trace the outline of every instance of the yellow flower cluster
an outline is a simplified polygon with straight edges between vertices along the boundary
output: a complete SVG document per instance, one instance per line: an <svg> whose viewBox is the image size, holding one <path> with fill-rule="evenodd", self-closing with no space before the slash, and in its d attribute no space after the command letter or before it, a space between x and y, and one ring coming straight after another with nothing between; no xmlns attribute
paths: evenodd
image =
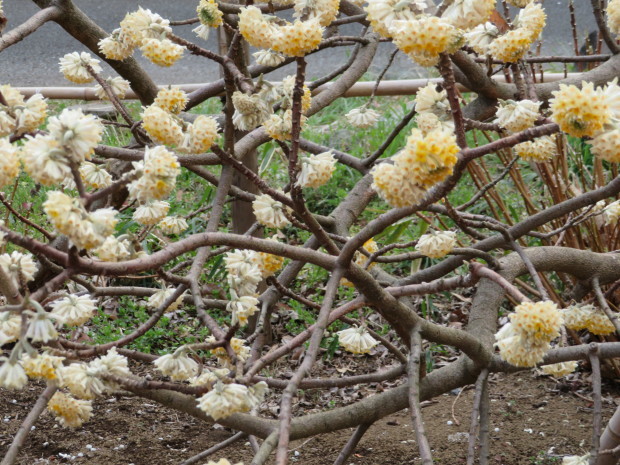
<svg viewBox="0 0 620 465"><path fill-rule="evenodd" d="M609 131L602 132L588 142L591 146L591 150L593 154L607 161L615 163L620 163L620 129L613 129Z"/></svg>
<svg viewBox="0 0 620 465"><path fill-rule="evenodd" d="M167 67L171 66L182 57L185 48L175 43L168 39L145 39L140 49L145 57L158 66Z"/></svg>
<svg viewBox="0 0 620 465"><path fill-rule="evenodd" d="M285 77L282 81L281 88L279 89L283 95L283 99L282 103L288 108L292 105L293 98L293 94L295 83L295 75ZM301 100L302 112L305 113L310 109L312 101L311 92L309 88L305 84L303 87L303 94Z"/></svg>
<svg viewBox="0 0 620 465"><path fill-rule="evenodd" d="M45 212L56 231L67 236L78 248L90 250L100 246L108 236L112 234L117 223L116 210L109 208L100 209L88 213L78 199L74 199L61 192L50 191L43 206Z"/></svg>
<svg viewBox="0 0 620 465"><path fill-rule="evenodd" d="M465 37L467 44L475 50L479 55L485 55L488 53L490 44L500 35L498 28L492 22L487 22L487 23L479 25L470 31L465 33Z"/></svg>
<svg viewBox="0 0 620 465"><path fill-rule="evenodd" d="M608 5L606 10L607 16L607 23L609 28L612 33L616 34L620 34L620 0L611 0Z"/></svg>
<svg viewBox="0 0 620 465"><path fill-rule="evenodd" d="M549 102L552 113L551 118L559 125L561 130L575 137L594 137L611 119L611 111L600 89L594 89L593 83L583 82L581 89L573 85L560 84L560 89L553 92L554 98Z"/></svg>
<svg viewBox="0 0 620 465"><path fill-rule="evenodd" d="M457 244L456 235L453 231L435 231L428 234L422 235L419 239L415 249L422 254L430 258L442 258L451 252Z"/></svg>
<svg viewBox="0 0 620 465"><path fill-rule="evenodd" d="M173 116L159 106L155 105L151 105L144 110L142 115L143 127L150 136L162 143L168 145L180 145L183 138L183 132L181 127Z"/></svg>
<svg viewBox="0 0 620 465"><path fill-rule="evenodd" d="M560 378L574 372L578 365L576 361L571 361L567 362L563 362L549 365L545 365L541 367L544 374L550 375L557 378Z"/></svg>
<svg viewBox="0 0 620 465"><path fill-rule="evenodd" d="M326 152L315 155L311 155L302 159L302 166L297 183L300 187L308 187L317 188L327 183L330 179L335 169L336 160L331 152L331 151Z"/></svg>
<svg viewBox="0 0 620 465"><path fill-rule="evenodd" d="M134 50L134 46L132 42L125 40L121 33L121 28L114 30L111 35L99 41L98 45L101 52L107 59L114 60L124 60L132 55Z"/></svg>
<svg viewBox="0 0 620 465"><path fill-rule="evenodd" d="M233 337L230 341L231 347L239 360L246 361L250 354L250 348L245 345L245 340ZM217 358L219 363L225 368L234 368L230 362L230 359L224 347L219 347L211 350L212 354ZM206 343L215 342L215 338L212 336L206 339Z"/></svg>
<svg viewBox="0 0 620 465"><path fill-rule="evenodd" d="M259 9L253 6L243 8L239 15L239 30L243 36L250 44L260 48L271 49L289 56L300 57L317 48L322 39L323 29L321 25L321 17L317 17L304 21L297 20L293 23L285 22L281 25L277 23L284 22L276 18L263 15Z"/></svg>
<svg viewBox="0 0 620 465"><path fill-rule="evenodd" d="M370 353L370 350L380 343L370 335L365 327L352 327L338 332L338 342L346 351L356 354L365 354Z"/></svg>
<svg viewBox="0 0 620 465"><path fill-rule="evenodd" d="M129 191L132 197L142 202L150 200L160 200L168 196L176 184L176 178L180 171L180 166L175 155L162 146L158 146L153 148L146 148L145 151L143 166L139 166L137 170L142 171L142 176L128 185Z"/></svg>
<svg viewBox="0 0 620 465"><path fill-rule="evenodd" d="M537 162L544 162L552 158L556 155L557 151L556 139L555 136L544 136L531 141L527 141L516 145L514 148L515 153L524 160L531 160Z"/></svg>
<svg viewBox="0 0 620 465"><path fill-rule="evenodd" d="M415 61L422 66L432 66L436 65L439 59L439 54L443 52L453 52L461 46L463 41L463 37L462 32L443 19L433 16L421 15L415 19L406 21L400 21L395 24L391 31L395 45Z"/></svg>
<svg viewBox="0 0 620 465"><path fill-rule="evenodd" d="M284 112L282 116L275 114L272 115L262 124L266 132L271 138L282 141L288 140L291 138L292 124L292 110L290 109ZM300 122L302 129L307 120L307 116L301 115Z"/></svg>
<svg viewBox="0 0 620 465"><path fill-rule="evenodd" d="M505 62L513 63L522 58L529 49L532 43L538 38L544 27L546 22L546 15L541 5L533 3L530 3L520 12L515 21L516 28L499 37L492 42L489 47L489 51L494 58L501 60Z"/></svg>
<svg viewBox="0 0 620 465"><path fill-rule="evenodd" d="M75 428L79 427L91 417L92 411L92 401L76 399L59 391L54 394L47 405L47 409L55 415L62 426L66 427Z"/></svg>
<svg viewBox="0 0 620 465"><path fill-rule="evenodd" d="M20 166L19 159L17 155L17 148L10 143L8 138L0 138L0 189L12 183L18 175Z"/></svg>
<svg viewBox="0 0 620 465"><path fill-rule="evenodd" d="M432 131L425 135L417 129L413 129L404 149L393 157L396 166L400 168L411 181L423 188L428 188L442 181L451 174L457 161L456 155L459 150L454 136L450 131L436 130Z"/></svg>
<svg viewBox="0 0 620 465"><path fill-rule="evenodd" d="M170 87L159 90L153 104L172 114L178 114L185 109L189 98L185 92L177 87Z"/></svg>
<svg viewBox="0 0 620 465"><path fill-rule="evenodd" d="M20 92L8 85L0 86L0 91L5 98L8 106L0 105L0 138L14 134L19 135L29 132L35 131L44 123L47 116L47 103L41 94L34 94L26 101Z"/></svg>
<svg viewBox="0 0 620 465"><path fill-rule="evenodd" d="M604 312L592 305L574 305L567 308L562 311L563 316L566 327L577 331L579 330L586 329L592 333L598 335L607 335L612 334L616 331L614 325Z"/></svg>
<svg viewBox="0 0 620 465"><path fill-rule="evenodd" d="M539 116L539 108L542 102L536 102L525 99L520 101L509 100L505 101L500 100L500 105L497 111L495 122L501 127L512 133L522 131L532 127Z"/></svg>
<svg viewBox="0 0 620 465"><path fill-rule="evenodd" d="M32 378L51 380L55 380L59 378L59 370L63 364L64 357L53 356L47 353L44 353L33 356L27 355L22 358L21 363L27 375Z"/></svg>
<svg viewBox="0 0 620 465"><path fill-rule="evenodd" d="M395 165L385 163L381 163L373 168L372 172L373 178L372 188L391 206L399 208L413 205L423 197L426 191L409 180L402 169Z"/></svg>
<svg viewBox="0 0 620 465"><path fill-rule="evenodd" d="M362 247L364 250L370 254L376 253L379 249L377 244L372 237L364 243ZM361 267L365 267L369 257L359 251L355 251L354 258L353 262L357 265ZM354 287L354 284L346 278L341 278L340 284L349 287ZM374 262L367 266L369 270L377 264Z"/></svg>
<svg viewBox="0 0 620 465"><path fill-rule="evenodd" d="M216 2L213 0L201 0L196 10L201 23L204 25L215 28L221 26L223 21L222 22L223 13L219 9Z"/></svg>
<svg viewBox="0 0 620 465"><path fill-rule="evenodd" d="M511 322L503 327L496 335L497 345L500 350L500 355L502 359L515 366L528 367L533 367L542 360L549 349L551 340L559 335L559 331L563 322L562 315L553 302L545 301L535 303L527 302L515 307L515 313L510 315Z"/></svg>
<svg viewBox="0 0 620 465"><path fill-rule="evenodd" d="M182 143L179 148L179 150L189 153L203 153L209 150L218 137L219 125L215 119L209 116L203 115L199 115L193 122L187 126Z"/></svg>

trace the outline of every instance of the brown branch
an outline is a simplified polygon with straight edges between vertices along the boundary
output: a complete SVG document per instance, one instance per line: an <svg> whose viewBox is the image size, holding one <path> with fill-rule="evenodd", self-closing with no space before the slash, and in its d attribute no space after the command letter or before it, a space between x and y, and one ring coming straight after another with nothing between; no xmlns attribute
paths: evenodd
<svg viewBox="0 0 620 465"><path fill-rule="evenodd" d="M13 208L10 202L5 199L4 193L0 192L0 201L7 209L12 214L19 220L28 226L32 227L38 231L43 235L50 241L54 239L54 235L43 228L22 215Z"/></svg>
<svg viewBox="0 0 620 465"><path fill-rule="evenodd" d="M483 392L487 385L488 369L484 368L480 373L476 382L474 398L472 410L471 422L469 436L467 460L467 465L474 465L475 457L475 449L477 433L479 422L479 418L482 416L481 411L481 405L483 397Z"/></svg>
<svg viewBox="0 0 620 465"><path fill-rule="evenodd" d="M344 465L345 461L352 455L355 449L368 429L372 426L372 423L366 423L358 426L353 434L339 454L333 465Z"/></svg>
<svg viewBox="0 0 620 465"><path fill-rule="evenodd" d="M419 386L420 376L420 360L422 348L422 341L419 328L415 327L411 334L411 340L410 344L411 348L409 356L408 373L408 384L409 388L408 393L410 411L420 454L421 462L424 465L433 465L432 453L425 430L420 404L420 390Z"/></svg>
<svg viewBox="0 0 620 465"><path fill-rule="evenodd" d="M598 345L592 343L590 346L589 358L592 370L592 381L593 397L594 401L593 406L593 417L592 440L589 463L594 465L597 461L600 445L600 440L602 425L602 412L601 375L600 360L598 356Z"/></svg>
<svg viewBox="0 0 620 465"><path fill-rule="evenodd" d="M442 53L439 60L438 69L443 78L443 86L447 93L448 98L455 127L455 131L457 143L461 149L467 148L467 143L465 135L465 130L462 110L460 104L456 89L456 84L452 67L452 62L449 55L446 53Z"/></svg>
<svg viewBox="0 0 620 465"><path fill-rule="evenodd" d="M182 462L181 465L192 465L202 461L211 455L248 436L243 432L238 432L229 438L190 458Z"/></svg>
<svg viewBox="0 0 620 465"><path fill-rule="evenodd" d="M620 53L620 47L614 38L613 38L603 14L601 6L601 0L591 0L592 9L600 33L607 46L614 55Z"/></svg>
<svg viewBox="0 0 620 465"><path fill-rule="evenodd" d="M26 21L8 32L1 35L0 40L0 52L12 45L22 40L34 32L48 21L54 21L61 15L61 10L56 6L50 6L35 13Z"/></svg>
<svg viewBox="0 0 620 465"><path fill-rule="evenodd" d="M612 311L605 297L602 292L599 281L599 277L594 276L591 282L595 295L600 307L613 324L616 330L616 334L620 336L620 321L617 314Z"/></svg>

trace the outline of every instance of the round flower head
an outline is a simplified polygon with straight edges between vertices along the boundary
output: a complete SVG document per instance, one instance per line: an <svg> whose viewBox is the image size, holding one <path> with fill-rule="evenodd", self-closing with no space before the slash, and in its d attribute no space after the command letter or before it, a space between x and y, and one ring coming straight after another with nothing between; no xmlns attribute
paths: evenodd
<svg viewBox="0 0 620 465"><path fill-rule="evenodd" d="M283 103L288 107L292 106L294 89L295 87L295 80L296 78L293 74L282 79L281 87L278 89L279 93L283 96ZM302 112L307 112L311 106L311 101L312 101L310 89L305 85L303 87L303 92L301 100Z"/></svg>
<svg viewBox="0 0 620 465"><path fill-rule="evenodd" d="M541 4L533 2L526 6L523 10L521 10L515 19L515 24L518 28L522 28L530 32L534 38L538 37L542 31L546 23L546 15Z"/></svg>
<svg viewBox="0 0 620 465"><path fill-rule="evenodd" d="M8 105L12 107L24 105L25 101L24 97L18 90L7 84L8 85L0 85L0 91L3 95Z"/></svg>
<svg viewBox="0 0 620 465"><path fill-rule="evenodd" d="M17 341L19 339L21 330L21 316L7 311L3 312L0 312L0 348L5 344Z"/></svg>
<svg viewBox="0 0 620 465"><path fill-rule="evenodd" d="M419 186L412 183L402 170L395 165L385 163L381 163L373 168L372 172L373 178L372 188L390 205L397 208L415 205L427 192Z"/></svg>
<svg viewBox="0 0 620 465"><path fill-rule="evenodd" d="M200 0L199 4L196 10L200 21L203 25L211 27L218 27L222 24L222 20L223 14L218 8L217 3L213 0Z"/></svg>
<svg viewBox="0 0 620 465"><path fill-rule="evenodd" d="M154 104L167 111L174 114L178 114L185 109L189 98L185 92L177 87L170 87L159 90L158 94L154 101Z"/></svg>
<svg viewBox="0 0 620 465"><path fill-rule="evenodd" d="M169 203L165 201L161 201L153 200L154 201L149 201L142 205L137 207L133 215L133 219L140 224L146 226L155 225L166 217L170 207Z"/></svg>
<svg viewBox="0 0 620 465"><path fill-rule="evenodd" d="M607 24L611 32L615 34L620 34L620 0L611 0L608 4L606 9L607 17Z"/></svg>
<svg viewBox="0 0 620 465"><path fill-rule="evenodd" d="M93 369L98 371L99 374L111 374L117 376L124 376L131 375L128 365L128 360L125 356L118 354L116 347L112 347L106 354L90 362L89 366ZM116 384L105 381L105 383L107 390L117 389Z"/></svg>
<svg viewBox="0 0 620 465"><path fill-rule="evenodd" d="M66 79L75 83L80 84L92 82L94 79L87 70L86 66L90 66L95 73L99 73L103 70L99 64L99 60L94 59L88 52L74 52L65 55L60 60L60 70Z"/></svg>
<svg viewBox="0 0 620 465"><path fill-rule="evenodd" d="M607 161L615 163L620 162L620 129L613 129L608 131L602 132L591 140L587 141L591 146L591 150L593 154Z"/></svg>
<svg viewBox="0 0 620 465"><path fill-rule="evenodd" d="M355 354L366 354L370 352L372 348L373 348L380 343L373 338L367 331L365 327L352 327L338 332L338 340L340 345L346 350Z"/></svg>
<svg viewBox="0 0 620 465"><path fill-rule="evenodd" d="M20 135L28 132L35 131L44 123L47 116L47 105L46 101L41 94L35 94L27 100L23 106L16 107L14 111L16 126L16 134Z"/></svg>
<svg viewBox="0 0 620 465"><path fill-rule="evenodd" d="M18 155L18 149L10 143L7 138L0 138L0 189L13 183L15 179L19 174L20 165Z"/></svg>
<svg viewBox="0 0 620 465"><path fill-rule="evenodd" d="M177 216L167 216L160 221L157 226L161 229L164 234L171 235L177 235L188 229L188 225L185 219L181 217Z"/></svg>
<svg viewBox="0 0 620 465"><path fill-rule="evenodd" d="M11 254L5 253L0 255L0 266L8 277L12 279L15 285L28 282L33 280L38 268L37 264L35 263L31 254L23 253L14 250Z"/></svg>
<svg viewBox="0 0 620 465"><path fill-rule="evenodd" d="M435 66L438 62L440 53L456 51L462 43L463 37L461 32L444 19L433 16L421 15L415 19L406 21L395 21L391 31L395 45L421 66Z"/></svg>
<svg viewBox="0 0 620 465"><path fill-rule="evenodd" d="M277 33L274 37L270 48L285 55L293 57L301 57L316 49L322 40L323 29L319 17L305 21L296 21L292 24L288 24L285 26L280 26Z"/></svg>
<svg viewBox="0 0 620 465"><path fill-rule="evenodd" d="M415 103L415 109L418 114L429 112L438 116L442 116L450 113L450 106L445 89L441 89L434 83L430 82L425 86L419 89L416 94Z"/></svg>
<svg viewBox="0 0 620 465"><path fill-rule="evenodd" d="M261 95L257 93L250 95L237 91L233 93L232 100L235 111L233 115L233 123L237 129L244 131L248 131L257 127L271 115L273 109L264 100Z"/></svg>
<svg viewBox="0 0 620 465"><path fill-rule="evenodd" d="M562 315L557 308L556 304L550 301L544 301L540 302L525 302L515 307L515 312L509 316L515 331L525 339L532 342L549 342L559 335L559 331L563 323Z"/></svg>
<svg viewBox="0 0 620 465"><path fill-rule="evenodd" d="M489 46L500 34L498 29L491 21L477 26L464 34L465 40L469 46L473 48L478 54L485 55L489 53Z"/></svg>
<svg viewBox="0 0 620 465"><path fill-rule="evenodd" d="M604 224L608 225L615 226L618 221L620 217L620 201L615 201L608 205L604 210L604 215L606 223Z"/></svg>
<svg viewBox="0 0 620 465"><path fill-rule="evenodd" d="M416 250L422 254L430 258L442 258L451 252L456 245L456 234L451 231L434 231L434 232L427 234L421 236L416 245Z"/></svg>
<svg viewBox="0 0 620 465"><path fill-rule="evenodd" d="M578 363L575 361L570 361L568 362L564 362L548 365L543 365L541 368L544 374L550 375L556 378L560 378L574 372L577 367Z"/></svg>
<svg viewBox="0 0 620 465"><path fill-rule="evenodd" d="M158 146L153 148L145 148L144 164L139 166L139 170L143 174L136 180L131 182L128 187L131 197L141 202L145 202L149 200L160 200L168 196L176 184L176 178L180 171L180 166L175 155L162 146Z"/></svg>
<svg viewBox="0 0 620 465"><path fill-rule="evenodd" d="M134 44L130 41L125 41L120 29L115 29L110 36L100 40L98 44L100 50L107 59L114 60L124 60L132 55L134 50Z"/></svg>
<svg viewBox="0 0 620 465"><path fill-rule="evenodd" d="M284 213L286 207L280 202L274 199L267 194L262 194L255 197L257 198L252 203L254 213L258 222L265 226L278 229L284 228L290 224L290 222Z"/></svg>
<svg viewBox="0 0 620 465"><path fill-rule="evenodd" d="M0 108L0 137L4 137L12 135L16 128L16 122L13 116L12 116Z"/></svg>
<svg viewBox="0 0 620 465"><path fill-rule="evenodd" d="M30 378L50 380L58 380L60 376L60 370L65 359L62 357L54 356L44 352L41 354L37 354L34 356L26 355L22 358L21 363L26 373Z"/></svg>
<svg viewBox="0 0 620 465"><path fill-rule="evenodd" d="M424 187L430 187L442 181L452 174L457 159L456 155L459 151L455 137L451 132L439 130L432 131L424 135L418 129L413 129L404 149L393 157L396 167L404 171L405 175L413 182Z"/></svg>
<svg viewBox="0 0 620 465"><path fill-rule="evenodd" d="M133 255L130 251L130 243L126 240L120 240L113 236L108 236L100 246L92 251L100 260L108 262L114 262L123 261L128 259Z"/></svg>
<svg viewBox="0 0 620 465"><path fill-rule="evenodd" d="M294 2L294 17L298 19L309 19L318 18L319 24L322 26L329 26L337 17L340 4L340 0L302 0Z"/></svg>
<svg viewBox="0 0 620 465"><path fill-rule="evenodd" d="M24 169L35 181L47 186L61 182L66 178L71 176L71 169L69 163L69 156L54 136L50 135L42 135L40 134L34 137L30 136L26 136L26 140L19 154L24 165Z"/></svg>
<svg viewBox="0 0 620 465"><path fill-rule="evenodd" d="M133 46L139 46L143 44L146 39L157 39L172 31L169 25L169 21L148 9L144 9L140 7L137 11L133 12L127 14L120 24L121 28L120 34L122 41Z"/></svg>
<svg viewBox="0 0 620 465"><path fill-rule="evenodd" d="M281 54L272 50L261 50L252 54L256 61L256 63L263 66L274 67L278 66L287 59Z"/></svg>
<svg viewBox="0 0 620 465"><path fill-rule="evenodd" d="M494 58L509 63L514 63L521 59L529 49L535 38L527 29L521 28L517 28L502 35L492 41L488 48L488 52Z"/></svg>
<svg viewBox="0 0 620 465"><path fill-rule="evenodd" d="M52 310L51 315L57 320L69 326L81 326L90 320L93 316L96 309L95 301L88 295L78 296L72 294L68 296L54 301L51 305Z"/></svg>
<svg viewBox="0 0 620 465"><path fill-rule="evenodd" d="M160 107L156 105L151 105L145 109L142 115L143 123L144 128L149 135L159 142L168 145L178 145L182 142L183 138L182 128L170 114Z"/></svg>
<svg viewBox="0 0 620 465"><path fill-rule="evenodd" d="M470 29L486 22L495 8L495 0L454 0L448 7L441 17L447 20L456 27L463 29Z"/></svg>
<svg viewBox="0 0 620 465"><path fill-rule="evenodd" d="M44 342L44 343L57 338L58 334L48 314L44 312L30 312L33 316L29 319L28 328L25 336L35 342Z"/></svg>
<svg viewBox="0 0 620 465"><path fill-rule="evenodd" d="M562 310L564 321L566 327L577 331L585 329L597 335L607 335L612 334L616 331L614 325L604 312L592 305L574 305Z"/></svg>
<svg viewBox="0 0 620 465"><path fill-rule="evenodd" d="M161 356L152 362L163 375L168 376L173 380L178 381L184 381L197 375L198 373L199 367L198 363L188 356L185 348L181 347L172 354L168 354Z"/></svg>
<svg viewBox="0 0 620 465"><path fill-rule="evenodd" d="M595 90L592 83L583 82L581 89L573 85L560 84L560 89L553 92L554 98L549 102L552 113L551 118L559 125L561 130L575 137L594 137L611 119L611 113L608 105L600 89Z"/></svg>
<svg viewBox="0 0 620 465"><path fill-rule="evenodd" d="M156 291L153 295L151 295L147 301L147 306L152 309L156 310L163 306L166 300L167 300L175 293L175 288L170 287ZM179 308L183 301L183 294L168 306L166 310L170 312L175 310Z"/></svg>
<svg viewBox="0 0 620 465"><path fill-rule="evenodd" d="M140 47L142 54L153 63L159 66L166 67L170 67L183 56L184 48L168 39L153 39L145 39Z"/></svg>
<svg viewBox="0 0 620 465"><path fill-rule="evenodd" d="M54 414L62 426L66 427L75 428L81 427L83 423L89 420L92 414L92 403L88 400L84 400L76 399L59 391L54 394L47 405L47 409Z"/></svg>
<svg viewBox="0 0 620 465"><path fill-rule="evenodd" d="M186 131L181 145L177 150L189 153L203 153L208 151L215 142L218 136L219 125L214 118L204 115L199 115L192 124L189 124Z"/></svg>
<svg viewBox="0 0 620 465"><path fill-rule="evenodd" d="M250 348L244 344L245 340L232 337L230 341L230 345L237 357L241 362L245 362L248 358L250 354ZM233 369L234 368L232 364L225 348L221 347L219 347L212 349L211 353L218 358L218 362L225 368ZM215 338L211 336L205 340L209 343L215 342Z"/></svg>
<svg viewBox="0 0 620 465"><path fill-rule="evenodd" d="M278 28L276 24L276 18L274 17L263 15L259 8L253 6L242 8L239 14L239 31L247 42L254 47L265 49L270 49L278 32Z"/></svg>
<svg viewBox="0 0 620 465"><path fill-rule="evenodd" d="M258 266L261 272L262 277L265 278L272 276L281 269L284 262L284 257L279 256L262 252L257 252L257 260ZM277 241L277 237L276 239L275 236L270 239Z"/></svg>
<svg viewBox="0 0 620 465"><path fill-rule="evenodd" d="M388 38L392 37L390 31L393 25L397 21L403 21L412 20L428 6L425 0L412 0L405 2L398 0L368 0L368 5L365 9L373 30L382 36Z"/></svg>
<svg viewBox="0 0 620 465"><path fill-rule="evenodd" d="M225 265L228 275L228 282L232 292L237 296L253 295L259 282L262 280L263 276L262 270L259 266L260 260L256 252L244 250L233 250L235 251L226 253L224 257Z"/></svg>
<svg viewBox="0 0 620 465"><path fill-rule="evenodd" d="M345 116L350 124L355 127L360 128L367 128L375 125L375 123L380 119L380 114L377 112L364 106L362 107L353 109L348 112Z"/></svg>
<svg viewBox="0 0 620 465"><path fill-rule="evenodd" d="M249 390L246 386L234 383L228 384L224 384L218 381L212 390L198 399L198 407L210 416L216 421L222 418L225 418L237 412L247 412L252 409L253 405Z"/></svg>
<svg viewBox="0 0 620 465"><path fill-rule="evenodd" d="M265 131L269 136L276 140L285 141L291 139L292 123L292 111L290 108L281 116L274 114L263 123ZM301 127L303 128L308 117L301 115Z"/></svg>
<svg viewBox="0 0 620 465"><path fill-rule="evenodd" d="M123 99L128 91L130 90L130 86L129 82L124 79L120 77L110 77L105 80L110 89L119 99ZM98 82L94 88L95 95L102 100L109 100L109 96Z"/></svg>
<svg viewBox="0 0 620 465"><path fill-rule="evenodd" d="M422 112L424 113L419 113L415 116L415 120L417 127L421 132L423 136L426 136L433 131L437 130L442 131L446 131L450 133L454 133L454 122L448 117L441 118L430 112Z"/></svg>
<svg viewBox="0 0 620 465"><path fill-rule="evenodd" d="M49 133L57 139L62 147L74 162L80 163L87 159L89 159L97 144L101 141L103 130L103 126L95 115L85 114L80 110L65 109L58 117L51 117L47 126Z"/></svg>
<svg viewBox="0 0 620 465"><path fill-rule="evenodd" d="M14 361L5 357L0 357L0 361L4 362L0 367L0 387L8 389L22 389L27 384L28 378L22 366L18 361Z"/></svg>
<svg viewBox="0 0 620 465"><path fill-rule="evenodd" d="M317 188L327 183L331 177L335 169L336 160L331 152L330 151L311 156L302 158L302 166L297 183L300 187L308 187Z"/></svg>
<svg viewBox="0 0 620 465"><path fill-rule="evenodd" d="M543 360L545 355L550 348L550 342L538 341L532 342L518 333L514 328L511 322L503 327L495 336L497 341L496 344L500 351L500 357L507 362L515 366L522 367L534 367Z"/></svg>
<svg viewBox="0 0 620 465"><path fill-rule="evenodd" d="M527 141L516 145L514 148L515 153L524 160L530 160L538 162L544 162L554 157L557 153L557 148L555 136L544 136L531 141Z"/></svg>
<svg viewBox="0 0 620 465"><path fill-rule="evenodd" d="M92 399L102 395L105 391L105 386L102 380L97 376L101 373L97 367L93 367L89 364L81 363L74 363L60 368L60 373L61 387L67 388L75 396L81 399Z"/></svg>
<svg viewBox="0 0 620 465"><path fill-rule="evenodd" d="M357 250L354 255L354 263L361 267L366 267L369 257L365 254ZM364 243L362 247L364 250L370 254L376 253L379 249L377 244L372 237ZM354 287L353 283L346 278L341 278L340 284L349 287ZM377 264L373 262L367 267L369 269L375 266Z"/></svg>
<svg viewBox="0 0 620 465"><path fill-rule="evenodd" d="M88 162L83 162L79 169L82 180L86 183L87 186L95 189L99 189L107 187L112 183L112 175L106 171L103 166Z"/></svg>
<svg viewBox="0 0 620 465"><path fill-rule="evenodd" d="M506 101L500 101L500 106L497 111L495 122L501 127L512 133L522 131L532 127L539 116L539 108L542 102L534 102L530 100L522 100L517 102L510 100Z"/></svg>
<svg viewBox="0 0 620 465"><path fill-rule="evenodd" d="M246 326L248 322L248 318L258 312L258 304L259 302L257 298L253 296L242 296L232 300L227 304L226 309L232 314L231 325L239 324L241 327Z"/></svg>

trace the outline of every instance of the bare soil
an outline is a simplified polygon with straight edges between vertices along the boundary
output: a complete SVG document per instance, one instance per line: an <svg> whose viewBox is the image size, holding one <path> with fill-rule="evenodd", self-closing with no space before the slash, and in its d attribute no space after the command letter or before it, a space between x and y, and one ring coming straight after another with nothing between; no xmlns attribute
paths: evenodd
<svg viewBox="0 0 620 465"><path fill-rule="evenodd" d="M108 465L142 465L177 464L229 437L232 432L218 426L212 427L190 417L138 398L119 396L95 401L94 416L82 429L70 430L59 427L49 413L44 413L29 436L18 463L24 465L66 463ZM560 382L528 372L492 378L491 393L491 463L508 465L539 464L560 464L562 455L587 453L590 444L592 411L588 380L578 373ZM465 462L473 389L465 389L459 397L457 392L440 396L422 409L436 464L459 465ZM371 427L347 463L357 465L416 464L420 462L408 412L404 411L385 418ZM0 390L0 456L7 449L14 434L42 388L32 385L28 390L17 392ZM291 452L292 462L308 465L331 464L353 431L347 430L293 443ZM211 458L227 457L233 463L240 461L250 464L252 454L249 442L241 441ZM607 382L604 387L604 422L612 415L620 396L618 384Z"/></svg>

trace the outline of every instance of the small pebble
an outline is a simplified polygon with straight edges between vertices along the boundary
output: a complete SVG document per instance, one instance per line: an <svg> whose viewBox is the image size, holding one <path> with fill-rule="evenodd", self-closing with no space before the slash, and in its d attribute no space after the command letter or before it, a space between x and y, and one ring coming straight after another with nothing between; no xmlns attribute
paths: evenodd
<svg viewBox="0 0 620 465"><path fill-rule="evenodd" d="M495 428L494 431L495 433L496 431L496 433L500 431L500 429L499 428Z"/></svg>
<svg viewBox="0 0 620 465"><path fill-rule="evenodd" d="M452 424L453 426L453 421L449 420L448 422L447 420L447 425L451 426Z"/></svg>

